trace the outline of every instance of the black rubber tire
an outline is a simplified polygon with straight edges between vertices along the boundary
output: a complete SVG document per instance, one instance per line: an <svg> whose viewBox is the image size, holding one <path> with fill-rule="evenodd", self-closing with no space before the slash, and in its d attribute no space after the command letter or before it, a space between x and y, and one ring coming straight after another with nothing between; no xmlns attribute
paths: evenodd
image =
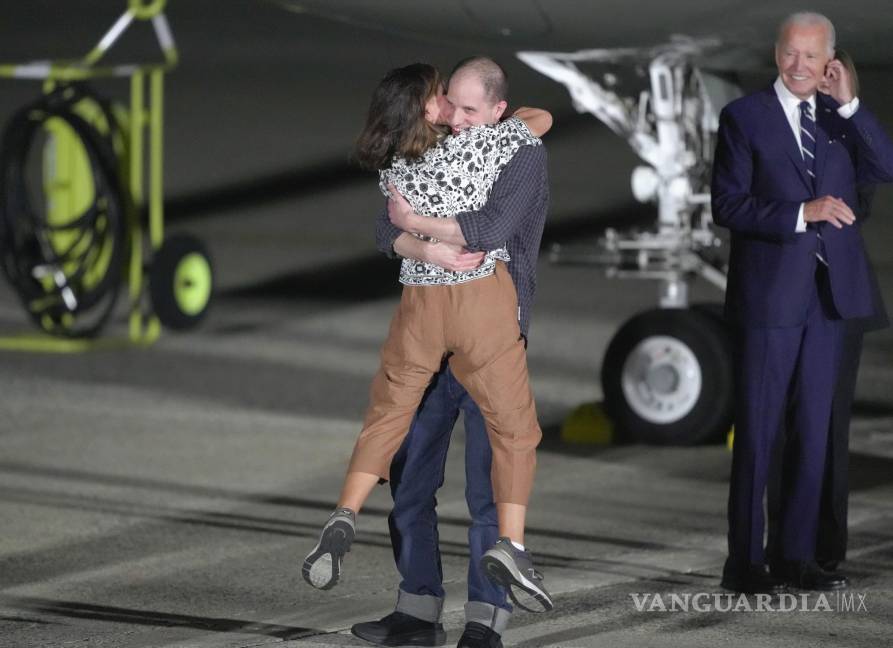
<svg viewBox="0 0 893 648"><path fill-rule="evenodd" d="M620 437L636 442L659 445L691 445L724 438L732 423L734 390L730 339L720 320L700 310L676 309L655 309L638 314L623 325L607 348L602 365L601 376L606 412L612 420ZM648 420L639 415L628 402L622 387L622 375L627 358L640 342L652 336L667 336L675 338L686 345L694 355L701 370L701 390L690 411L679 419L668 423L661 423Z"/></svg>
<svg viewBox="0 0 893 648"><path fill-rule="evenodd" d="M166 238L161 247L153 256L149 274L149 285L151 302L155 313L166 328L174 330L186 330L196 327L206 316L213 299L213 281L206 301L198 312L187 312L177 298L177 270L188 255L197 254L206 260L213 278L213 266L206 248L198 238L188 234L177 234Z"/></svg>
<svg viewBox="0 0 893 648"><path fill-rule="evenodd" d="M705 314L721 326L722 330L728 330L728 324L725 318L724 311L724 306L722 303L714 302L698 302L690 304L689 309L695 311Z"/></svg>

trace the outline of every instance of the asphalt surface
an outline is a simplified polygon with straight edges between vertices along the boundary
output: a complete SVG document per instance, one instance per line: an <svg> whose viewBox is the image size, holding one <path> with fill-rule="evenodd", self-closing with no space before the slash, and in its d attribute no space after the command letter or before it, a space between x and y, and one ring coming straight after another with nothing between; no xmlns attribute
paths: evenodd
<svg viewBox="0 0 893 648"><path fill-rule="evenodd" d="M347 633L351 624L389 613L398 585L387 535L388 495L379 488L360 520L360 536L346 563L344 582L331 592L314 591L301 581L300 562L332 504L361 419L368 384L395 298L335 303L229 297L221 300L206 327L192 334L164 336L154 347L69 355L3 353L0 373L4 389L3 432L0 436L0 646L249 646L280 642L297 646L362 645ZM531 338L530 367L545 434L527 539L558 598L558 611L549 615L517 614L504 638L507 646L720 645L882 645L892 620L893 506L890 481L893 441L889 334L870 337L853 430L850 592L864 594L867 612L638 612L633 596L716 594L724 552L725 506L730 456L722 445L686 448L571 446L557 438L561 419L578 404L598 398L598 353L625 314L616 304L632 301L621 284L593 277L590 270L543 266L538 318ZM445 621L453 643L461 630L467 520L464 504L461 427L455 435L439 506L448 605ZM581 309L566 285L589 284L600 302Z"/></svg>
<svg viewBox="0 0 893 648"><path fill-rule="evenodd" d="M267 2L172 2L169 13L183 61L168 83L165 180L170 229L201 235L214 257L218 293L208 320L196 332L164 335L152 348L121 347L74 354L0 352L0 646L361 646L348 627L391 612L398 587L387 532L388 494L378 488L363 515L342 584L328 593L310 589L300 578L300 563L333 504L365 407L368 387L398 294L396 266L373 253L372 218L381 204L373 178L355 173L345 161L375 82L386 68L423 57L445 67L474 50L508 56L516 44L400 35L285 11ZM515 614L503 639L506 646L880 646L893 638L893 334L888 330L867 337L852 431L851 553L843 569L852 580L853 608L831 596L828 611L814 594L790 611L750 611L739 601L713 603L725 550L725 511L730 455L722 445L682 448L576 446L560 441L560 424L578 404L600 400L598 373L603 351L619 324L656 302L656 285L609 281L592 268L551 266L543 257L528 356L544 437L527 539L559 604L552 615ZM646 218L649 210L631 205L627 179L635 161L625 145L592 119L574 115L563 89L510 62L518 102L544 105L557 115L548 141L554 202L545 239L572 243L597 234L606 224ZM54 3L46 0L10 7L0 31L0 61L73 55L89 49L119 12L118 4ZM461 633L467 559L461 426L455 432L439 506L447 601L445 623L453 646ZM885 31L886 5L861 1L838 24L858 62L864 60L864 98L893 129L888 67L893 57L872 35ZM650 42L660 28L686 22L661 3L648 3L645 27L618 10L616 23L592 19L592 46ZM888 303L893 303L892 191L880 189L866 239ZM773 12L729 2L691 22L700 33L729 31L729 12L740 10L743 33L760 34L775 20ZM0 337L33 330L7 286L0 287ZM33 85L4 82L0 100L3 116L37 92ZM672 602L701 594L708 608L672 611ZM696 301L721 300L715 289L697 282L691 288ZM110 339L124 336L123 312L107 331ZM133 48L138 55L152 44L144 39Z"/></svg>

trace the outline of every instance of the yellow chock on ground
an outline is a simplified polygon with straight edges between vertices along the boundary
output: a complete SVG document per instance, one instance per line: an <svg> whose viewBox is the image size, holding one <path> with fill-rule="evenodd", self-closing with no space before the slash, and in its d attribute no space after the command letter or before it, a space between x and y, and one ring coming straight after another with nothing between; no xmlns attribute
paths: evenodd
<svg viewBox="0 0 893 648"><path fill-rule="evenodd" d="M561 432L561 440L567 443L579 444L608 445L612 443L614 436L613 425L604 412L600 403L593 402L580 405L567 416L562 425Z"/></svg>
<svg viewBox="0 0 893 648"><path fill-rule="evenodd" d="M734 427L733 425L727 434L726 441L727 450L731 451L733 450L734 438L735 434Z"/></svg>

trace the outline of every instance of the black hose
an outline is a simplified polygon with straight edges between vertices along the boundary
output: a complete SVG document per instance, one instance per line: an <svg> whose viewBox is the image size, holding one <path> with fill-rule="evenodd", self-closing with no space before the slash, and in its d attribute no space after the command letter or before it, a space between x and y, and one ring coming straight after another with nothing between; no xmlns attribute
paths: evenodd
<svg viewBox="0 0 893 648"><path fill-rule="evenodd" d="M106 103L81 84L60 87L16 112L5 127L0 148L0 266L28 312L40 327L53 334L66 337L86 337L98 334L112 313L122 283L126 253L128 196L123 189L113 144L116 121ZM47 121L54 118L62 119L79 138L86 152L94 187L93 201L82 213L61 224L50 224L42 210L34 209L29 191L28 162L29 156ZM102 108L109 126L109 133L104 135L75 111L75 105L84 99L93 100ZM60 240L63 236L71 238L61 250ZM104 267L101 277L91 274Z"/></svg>

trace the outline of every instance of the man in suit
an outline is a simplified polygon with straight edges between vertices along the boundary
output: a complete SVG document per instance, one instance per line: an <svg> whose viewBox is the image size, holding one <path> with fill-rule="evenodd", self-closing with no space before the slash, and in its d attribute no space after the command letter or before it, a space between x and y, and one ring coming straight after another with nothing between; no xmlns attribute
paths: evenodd
<svg viewBox="0 0 893 648"><path fill-rule="evenodd" d="M714 222L731 230L732 238L726 313L735 326L736 431L729 499L729 555L723 571L722 586L739 592L778 592L787 584L808 589L834 589L847 585L843 576L820 569L815 560L819 503L825 468L829 424L845 321L873 314L866 255L854 212L857 202L857 184L893 181L893 144L872 114L851 93L846 70L834 59L834 25L823 15L803 12L788 17L780 26L774 52L779 75L771 87L730 103L721 113L712 187ZM763 504L771 452L786 412L798 459L780 508L779 541L784 570L770 575L765 561ZM827 79L831 99L815 92L823 78Z"/></svg>
<svg viewBox="0 0 893 648"><path fill-rule="evenodd" d="M849 487L849 429L862 348L863 334L889 326L889 320L875 274L869 264L871 292L873 296L874 312L869 318L846 320L837 382L832 404L825 477L821 495L815 561L825 569L834 570L845 560L848 536L847 526ZM796 474L797 457L795 445L782 438L772 461L767 496L768 533L767 546L770 568L779 569L782 561L778 539L778 522L781 511L781 494L790 484L781 477ZM863 229L869 217L875 189L874 185L859 185L858 190L858 209L854 212ZM853 96L859 96L859 82L853 59L838 47L835 56L849 72L850 89ZM819 84L819 92L828 93L827 83Z"/></svg>
<svg viewBox="0 0 893 648"><path fill-rule="evenodd" d="M831 455L828 459L820 509L816 555L817 563L828 569L834 569L846 559L848 536L849 460L849 428L862 350L864 334L888 327L890 323L877 280L872 271L870 287L876 311L869 318L846 321L838 381L833 399L828 451ZM860 206L859 215L864 226L868 212L867 202L873 194L873 188L860 189Z"/></svg>

